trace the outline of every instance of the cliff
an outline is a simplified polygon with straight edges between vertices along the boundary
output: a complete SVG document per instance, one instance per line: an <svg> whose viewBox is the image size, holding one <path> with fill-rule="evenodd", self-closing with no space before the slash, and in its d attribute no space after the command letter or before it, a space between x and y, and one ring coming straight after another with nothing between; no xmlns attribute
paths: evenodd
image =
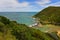
<svg viewBox="0 0 60 40"><path fill-rule="evenodd" d="M41 23L46 24L53 24L60 25L60 7L59 7L52 6L48 7L44 9L35 15L34 16L35 18L39 18Z"/></svg>

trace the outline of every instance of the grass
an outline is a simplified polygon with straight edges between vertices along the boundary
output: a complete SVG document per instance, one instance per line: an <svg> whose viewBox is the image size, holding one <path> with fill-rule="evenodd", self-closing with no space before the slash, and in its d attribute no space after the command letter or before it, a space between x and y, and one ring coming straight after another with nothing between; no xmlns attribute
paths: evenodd
<svg viewBox="0 0 60 40"><path fill-rule="evenodd" d="M42 25L42 27L35 27L38 29L42 31L43 32L49 32L60 31L60 26L52 25L53 24L49 24L45 25Z"/></svg>

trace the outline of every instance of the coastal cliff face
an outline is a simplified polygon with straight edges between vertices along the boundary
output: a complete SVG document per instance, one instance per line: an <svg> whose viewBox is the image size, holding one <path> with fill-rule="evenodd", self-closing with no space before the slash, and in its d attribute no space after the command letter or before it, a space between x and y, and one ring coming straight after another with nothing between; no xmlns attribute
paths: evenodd
<svg viewBox="0 0 60 40"><path fill-rule="evenodd" d="M35 18L39 18L41 23L46 24L46 23L49 24L53 24L60 25L60 7L51 6L49 7L48 7L44 9L34 16Z"/></svg>

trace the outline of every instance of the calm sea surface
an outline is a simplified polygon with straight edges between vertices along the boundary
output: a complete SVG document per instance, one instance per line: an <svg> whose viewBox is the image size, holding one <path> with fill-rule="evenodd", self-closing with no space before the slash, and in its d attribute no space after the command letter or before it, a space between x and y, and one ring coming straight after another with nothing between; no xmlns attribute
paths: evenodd
<svg viewBox="0 0 60 40"><path fill-rule="evenodd" d="M29 25L33 24L35 20L33 20L32 15L33 17L36 13L37 15L37 12L0 12L0 16L4 16L10 19L10 20L14 20L18 22L19 23Z"/></svg>

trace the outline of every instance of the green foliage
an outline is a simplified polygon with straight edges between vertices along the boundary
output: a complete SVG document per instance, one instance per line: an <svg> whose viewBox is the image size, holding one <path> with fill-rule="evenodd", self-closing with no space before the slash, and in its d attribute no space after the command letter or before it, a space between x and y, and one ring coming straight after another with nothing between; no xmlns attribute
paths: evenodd
<svg viewBox="0 0 60 40"><path fill-rule="evenodd" d="M40 30L37 30L38 29L31 28L27 26L25 24L18 24L17 22L14 21L10 21L10 20L8 21L8 19L6 18L5 17L1 18L2 16L0 17L0 34L2 35L0 36L1 40L55 40L45 33L41 32ZM4 20L6 20L4 21ZM5 21L7 21L5 22ZM7 23L6 23L7 22Z"/></svg>
<svg viewBox="0 0 60 40"><path fill-rule="evenodd" d="M0 31L3 32L4 32L6 27L4 23L0 22Z"/></svg>
<svg viewBox="0 0 60 40"><path fill-rule="evenodd" d="M1 22L5 24L9 24L10 23L9 19L5 18L7 17L0 16L0 22Z"/></svg>
<svg viewBox="0 0 60 40"><path fill-rule="evenodd" d="M49 6L51 7L46 8L34 16L34 17L39 18L42 23L48 23L60 25L60 7L53 7Z"/></svg>

